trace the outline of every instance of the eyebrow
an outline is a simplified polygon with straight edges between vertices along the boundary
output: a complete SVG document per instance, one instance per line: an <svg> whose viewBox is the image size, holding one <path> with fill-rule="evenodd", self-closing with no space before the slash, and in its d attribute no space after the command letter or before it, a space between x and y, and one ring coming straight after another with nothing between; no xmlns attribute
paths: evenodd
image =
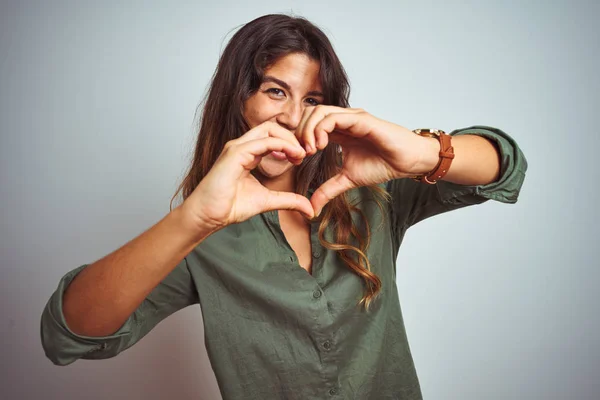
<svg viewBox="0 0 600 400"><path fill-rule="evenodd" d="M291 89L290 85L283 81L272 76L265 76L263 79L263 83L268 82L272 82L277 84L289 91L291 91ZM307 93L307 96L317 96L324 97L323 93L319 91L311 91Z"/></svg>

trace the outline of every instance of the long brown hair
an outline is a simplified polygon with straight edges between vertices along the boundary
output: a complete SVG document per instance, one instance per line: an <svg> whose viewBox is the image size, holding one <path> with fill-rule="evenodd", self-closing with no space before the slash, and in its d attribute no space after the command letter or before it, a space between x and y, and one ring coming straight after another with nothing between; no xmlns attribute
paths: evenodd
<svg viewBox="0 0 600 400"><path fill-rule="evenodd" d="M244 105L247 99L260 88L264 71L282 57L292 53L303 53L320 63L320 76L324 97L324 104L348 108L350 88L346 73L329 40L320 29L304 18L275 14L260 17L246 24L234 34L221 55L204 102L194 156L188 172L171 200L171 209L175 198L181 191L184 200L189 196L212 167L227 142L239 137L250 129L243 116ZM355 204L351 204L346 194L342 194L329 202L320 215L319 240L323 246L336 252L346 265L363 279L366 291L359 303L367 308L381 289L381 281L372 271L366 253L371 236L369 224L364 214ZM326 149L307 158L296 169L296 192L306 196L309 190L317 188L340 171L342 156L339 145L332 143ZM387 199L386 192L376 186L369 186L378 206L382 209L382 200ZM334 243L325 240L325 229L331 224L334 234ZM352 221L352 212L357 213L363 222L364 232Z"/></svg>

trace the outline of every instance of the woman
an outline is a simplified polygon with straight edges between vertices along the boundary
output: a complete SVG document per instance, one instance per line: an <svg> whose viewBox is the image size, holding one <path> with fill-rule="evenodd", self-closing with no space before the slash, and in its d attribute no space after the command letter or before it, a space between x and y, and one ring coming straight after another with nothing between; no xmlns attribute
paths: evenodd
<svg viewBox="0 0 600 400"><path fill-rule="evenodd" d="M202 306L207 351L224 399L384 399L421 399L421 393L404 328L395 282L397 253L404 235L409 226L433 215L492 199L507 203L515 203L528 165L516 142L499 129L479 126L456 130L449 135L422 135L348 106L349 84L343 68L325 34L305 19L270 14L248 23L233 36L221 57L204 106L194 160L180 188L184 201L154 226L106 257L65 274L42 314L42 342L47 355L55 364L66 365L80 358L95 359L109 358L132 346L168 315L196 302ZM432 251L444 252L443 244L433 243Z"/></svg>

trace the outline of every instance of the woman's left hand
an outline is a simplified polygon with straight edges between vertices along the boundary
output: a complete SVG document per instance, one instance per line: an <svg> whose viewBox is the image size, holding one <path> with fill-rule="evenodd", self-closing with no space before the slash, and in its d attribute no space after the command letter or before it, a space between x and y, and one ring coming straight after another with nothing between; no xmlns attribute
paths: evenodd
<svg viewBox="0 0 600 400"><path fill-rule="evenodd" d="M353 188L381 183L394 179L407 177L429 172L435 165L428 164L439 145L436 139L419 136L406 128L377 118L361 109L346 108L320 105L306 109L295 133L300 143L304 145L308 155L315 154L317 150L322 150L331 142L341 145L344 157L342 169L338 174L322 184L314 193L311 200L316 216L320 213L323 207L332 199L344 192Z"/></svg>

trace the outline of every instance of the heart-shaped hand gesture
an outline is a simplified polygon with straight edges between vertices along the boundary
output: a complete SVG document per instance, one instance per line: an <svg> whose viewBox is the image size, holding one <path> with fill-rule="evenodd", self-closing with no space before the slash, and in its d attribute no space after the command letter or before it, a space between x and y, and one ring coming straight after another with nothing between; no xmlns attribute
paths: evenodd
<svg viewBox="0 0 600 400"><path fill-rule="evenodd" d="M306 109L297 130L296 135L307 151L307 156L325 148L331 142L341 145L343 156L343 166L338 174L322 184L311 197L311 202L317 216L329 201L342 193L353 188L381 183L389 180L416 175L423 172L423 157L431 148L431 138L424 138L401 126L377 118L361 109L344 108L332 106L319 106Z"/></svg>
<svg viewBox="0 0 600 400"><path fill-rule="evenodd" d="M431 149L431 142L403 127L377 118L362 110L329 106L307 107L295 134L273 122L265 122L255 127L237 139L228 142L212 168L182 205L199 227L215 231L227 225L240 222L265 211L286 209L299 211L311 218L319 213L329 201L342 193L353 188L375 184L398 178L410 176L423 172L423 155ZM343 164L340 172L317 188L310 199L295 193L273 191L263 186L251 173L265 155L277 151L285 153L289 161L296 165L300 165L305 157L325 148L331 142L338 143L342 148Z"/></svg>

